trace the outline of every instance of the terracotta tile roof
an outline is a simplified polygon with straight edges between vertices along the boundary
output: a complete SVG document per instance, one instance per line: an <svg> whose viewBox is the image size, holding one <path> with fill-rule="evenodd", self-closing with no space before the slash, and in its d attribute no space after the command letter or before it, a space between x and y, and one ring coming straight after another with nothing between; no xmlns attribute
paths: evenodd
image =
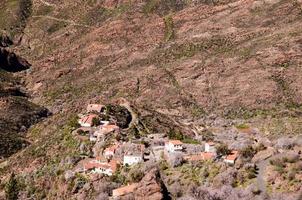
<svg viewBox="0 0 302 200"><path fill-rule="evenodd" d="M118 162L116 160L112 160L108 163L104 163L92 162L93 161L85 163L84 164L84 168L87 170L91 170L96 168L107 169L111 169L113 173L117 170L117 166Z"/></svg>
<svg viewBox="0 0 302 200"><path fill-rule="evenodd" d="M114 173L117 169L117 167L119 163L117 160L111 160L109 163L110 167L113 172Z"/></svg>
<svg viewBox="0 0 302 200"><path fill-rule="evenodd" d="M118 188L114 190L113 191L113 196L116 197L125 195L131 193L133 193L136 188L137 188L138 184L136 183L126 186Z"/></svg>
<svg viewBox="0 0 302 200"><path fill-rule="evenodd" d="M81 118L80 121L83 123L87 123L91 125L92 125L93 119L93 118L97 118L99 116L95 114L90 114L88 115L87 115Z"/></svg>
<svg viewBox="0 0 302 200"><path fill-rule="evenodd" d="M203 158L203 159L207 160L216 158L215 157L215 154L210 152L202 152L201 155Z"/></svg>
<svg viewBox="0 0 302 200"><path fill-rule="evenodd" d="M215 154L210 152L202 152L198 154L185 156L184 159L190 161L195 161L206 160L213 159L215 158Z"/></svg>
<svg viewBox="0 0 302 200"><path fill-rule="evenodd" d="M169 140L169 144L170 143L174 145L182 145L183 143L179 140Z"/></svg>
<svg viewBox="0 0 302 200"><path fill-rule="evenodd" d="M225 159L226 160L235 161L237 158L239 154L239 152L237 151L232 151L231 154L227 155Z"/></svg>

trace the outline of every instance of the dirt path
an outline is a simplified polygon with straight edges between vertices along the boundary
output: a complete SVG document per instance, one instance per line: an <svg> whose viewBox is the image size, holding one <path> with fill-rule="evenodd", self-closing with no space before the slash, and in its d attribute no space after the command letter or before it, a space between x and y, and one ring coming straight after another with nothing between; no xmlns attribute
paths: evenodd
<svg viewBox="0 0 302 200"><path fill-rule="evenodd" d="M266 180L265 182L264 177L267 165L268 165L270 160L277 158L281 158L289 154L287 153L280 153L275 155L274 155L263 160L258 163L257 164L258 170L259 168L258 173L256 181L258 186L258 188L262 193L267 194L266 185Z"/></svg>
<svg viewBox="0 0 302 200"><path fill-rule="evenodd" d="M265 194L267 193L266 188L266 183L264 179L264 176L266 168L269 162L269 159L265 159L267 160L263 160L257 164L258 169L259 169L256 181L257 181L258 188L261 192Z"/></svg>
<svg viewBox="0 0 302 200"><path fill-rule="evenodd" d="M32 16L32 18L43 18L56 21L61 22L67 23L74 26L78 26L87 28L91 28L93 27L85 24L83 24L77 23L71 20L62 19L50 16L38 15L34 15L36 16Z"/></svg>
<svg viewBox="0 0 302 200"><path fill-rule="evenodd" d="M44 1L46 0L39 0L39 1L47 6L50 6L53 7L57 5Z"/></svg>

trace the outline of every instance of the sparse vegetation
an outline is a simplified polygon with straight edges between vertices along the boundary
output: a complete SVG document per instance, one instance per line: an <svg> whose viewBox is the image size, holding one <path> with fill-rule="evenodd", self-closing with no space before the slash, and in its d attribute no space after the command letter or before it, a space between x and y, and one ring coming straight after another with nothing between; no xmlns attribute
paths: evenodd
<svg viewBox="0 0 302 200"><path fill-rule="evenodd" d="M249 127L249 125L245 124L240 124L235 127L238 129L248 129Z"/></svg>
<svg viewBox="0 0 302 200"><path fill-rule="evenodd" d="M174 28L174 24L173 19L171 15L166 16L164 17L165 29L165 41L169 41L173 39L175 36Z"/></svg>
<svg viewBox="0 0 302 200"><path fill-rule="evenodd" d="M245 148L241 150L241 155L244 157L242 158L250 159L257 153L255 149L251 146L249 146L245 147Z"/></svg>
<svg viewBox="0 0 302 200"><path fill-rule="evenodd" d="M18 198L18 196L20 188L18 181L14 173L12 173L10 177L8 182L5 187L6 197L7 200L17 200Z"/></svg>
<svg viewBox="0 0 302 200"><path fill-rule="evenodd" d="M227 155L231 153L231 149L230 151L228 147L226 144L220 144L216 147L216 151L218 155Z"/></svg>

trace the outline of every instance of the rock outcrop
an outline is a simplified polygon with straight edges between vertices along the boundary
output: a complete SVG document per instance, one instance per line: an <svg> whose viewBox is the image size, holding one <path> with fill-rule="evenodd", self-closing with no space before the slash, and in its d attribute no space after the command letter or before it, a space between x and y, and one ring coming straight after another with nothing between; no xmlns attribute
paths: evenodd
<svg viewBox="0 0 302 200"><path fill-rule="evenodd" d="M149 171L139 183L137 188L134 193L134 195L135 199L140 200L140 199L149 200L155 200L170 199L166 188L164 184L161 179L158 169L153 169Z"/></svg>
<svg viewBox="0 0 302 200"><path fill-rule="evenodd" d="M0 31L0 47L7 47L13 44L13 41L9 38L10 37L5 34L6 33L1 33Z"/></svg>
<svg viewBox="0 0 302 200"><path fill-rule="evenodd" d="M2 69L11 72L17 72L25 70L30 68L31 65L23 58L19 56L14 53L7 50L3 48L0 48L0 69Z"/></svg>

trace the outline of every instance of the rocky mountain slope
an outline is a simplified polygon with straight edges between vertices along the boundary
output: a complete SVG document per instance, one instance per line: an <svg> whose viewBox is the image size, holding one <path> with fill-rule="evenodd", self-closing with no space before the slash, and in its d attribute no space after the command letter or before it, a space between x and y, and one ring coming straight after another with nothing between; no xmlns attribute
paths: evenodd
<svg viewBox="0 0 302 200"><path fill-rule="evenodd" d="M4 48L12 45L12 41L6 36L4 35L0 39L0 86L0 132L1 130L0 139L0 158L9 156L19 150L23 147L28 143L22 138L22 134L17 133L24 132L31 125L39 120L39 119L48 115L48 111L47 110L28 101L26 92L22 86L21 79L11 74L11 73L16 72L23 71L29 68L30 64L24 59L18 56L14 53Z"/></svg>
<svg viewBox="0 0 302 200"><path fill-rule="evenodd" d="M111 103L123 98L130 102L138 115L137 129L143 132L166 132L178 130L190 136L203 129L246 123L255 128L265 137L276 138L286 135L298 135L302 129L301 103L302 95L302 32L302 2L298 0L224 0L218 1L194 0L190 1L178 0L122 0L118 1L44 0L22 1L0 0L0 26L9 36L4 38L5 44L13 42L9 50L2 48L0 56L2 65L7 66L7 52L12 52L25 58L32 66L27 73L20 73L25 86L35 104L46 107L54 114L46 120L32 127L27 133L26 139L30 141L31 145L8 159L0 169L1 185L7 180L12 169L18 174L27 173L33 176L27 180L27 195L37 199L45 197L49 199L63 198L68 199L71 195L69 187L59 178L65 170L77 162L72 159L79 156L77 152L79 144L69 135L76 113L83 110L88 102L100 102ZM41 109L29 103L12 87L2 87L7 100L13 98L15 104L0 101L1 113L12 112L1 121L5 126L13 120L22 121L27 115L40 117ZM4 82L1 77L1 84L13 85L13 78ZM26 116L16 117L20 110L26 110ZM7 129L9 133L19 131L22 126L17 128ZM13 17L7 18L11 13Z"/></svg>

